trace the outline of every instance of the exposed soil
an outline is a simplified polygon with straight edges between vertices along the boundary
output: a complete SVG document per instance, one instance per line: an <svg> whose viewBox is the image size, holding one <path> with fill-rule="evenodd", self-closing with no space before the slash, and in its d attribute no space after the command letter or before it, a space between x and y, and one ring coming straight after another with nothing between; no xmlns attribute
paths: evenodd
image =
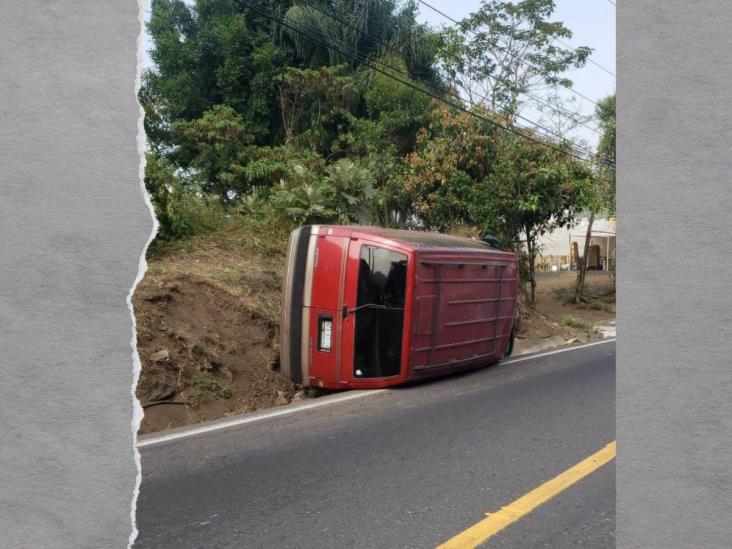
<svg viewBox="0 0 732 549"><path fill-rule="evenodd" d="M570 326L563 325L544 316L538 309L532 310L528 304L528 299L524 296L520 296L519 303L519 330L516 337L513 355L522 354L570 344L583 343L593 339L597 339L598 335L589 330L585 330Z"/></svg>
<svg viewBox="0 0 732 549"><path fill-rule="evenodd" d="M146 409L140 433L150 432L289 402L300 388L275 371L278 353L276 331L267 322L255 317L243 305L239 298L201 278L191 275L176 275L165 281L149 277L144 279L135 295L138 330L138 349L144 369L136 393Z"/></svg>
<svg viewBox="0 0 732 549"><path fill-rule="evenodd" d="M537 273L537 301L536 308L532 310L528 304L528 285L519 301L520 324L515 353L530 352L549 343L553 346L559 346L571 343L582 343L601 337L591 329L594 325L613 323L615 318L615 293L607 291L612 284L612 279L606 272L588 271L586 279L586 293L592 296L602 294L578 305L568 303L566 297L572 294L576 278L576 272Z"/></svg>
<svg viewBox="0 0 732 549"><path fill-rule="evenodd" d="M287 233L281 229L255 226L223 231L194 239L184 243L164 257L148 258L148 271L136 290L133 301L137 324L138 348L142 366L137 395L146 412L139 433L158 431L220 417L285 404L305 396L301 388L277 372L279 303Z"/></svg>
<svg viewBox="0 0 732 549"><path fill-rule="evenodd" d="M569 294L573 292L576 276L575 272L564 271L556 273L537 273L537 311L549 319L558 322L569 315L593 324L615 318L615 293L611 292L589 302L583 302L578 306L561 299L559 294ZM612 277L605 271L588 271L585 280L586 289L585 294L603 293L612 286Z"/></svg>

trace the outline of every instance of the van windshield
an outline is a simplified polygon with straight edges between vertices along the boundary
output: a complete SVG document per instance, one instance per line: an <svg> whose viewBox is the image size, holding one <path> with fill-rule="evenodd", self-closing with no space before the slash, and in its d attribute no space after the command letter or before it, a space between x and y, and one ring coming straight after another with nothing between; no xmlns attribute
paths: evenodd
<svg viewBox="0 0 732 549"><path fill-rule="evenodd" d="M377 247L364 245L361 249L359 267L357 307L355 322L354 377L359 378L387 377L399 374L401 366L401 354L406 286L407 256L403 254Z"/></svg>

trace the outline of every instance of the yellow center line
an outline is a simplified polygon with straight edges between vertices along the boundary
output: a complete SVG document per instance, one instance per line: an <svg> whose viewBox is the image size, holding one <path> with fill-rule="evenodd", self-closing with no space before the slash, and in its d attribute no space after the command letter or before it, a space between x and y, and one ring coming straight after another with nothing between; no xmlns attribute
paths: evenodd
<svg viewBox="0 0 732 549"><path fill-rule="evenodd" d="M603 448L552 479L548 481L494 513L487 513L487 517L439 546L437 549L464 549L477 547L508 526L607 463L616 457L616 442L613 441Z"/></svg>

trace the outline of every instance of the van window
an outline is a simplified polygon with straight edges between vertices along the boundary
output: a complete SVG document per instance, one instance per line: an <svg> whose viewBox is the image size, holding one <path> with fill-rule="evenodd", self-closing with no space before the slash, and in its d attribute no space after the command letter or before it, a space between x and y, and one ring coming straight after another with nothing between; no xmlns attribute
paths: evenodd
<svg viewBox="0 0 732 549"><path fill-rule="evenodd" d="M361 249L359 268L357 306L355 322L354 378L388 377L399 374L401 366L401 354L406 284L407 256L403 254L377 247L364 245Z"/></svg>

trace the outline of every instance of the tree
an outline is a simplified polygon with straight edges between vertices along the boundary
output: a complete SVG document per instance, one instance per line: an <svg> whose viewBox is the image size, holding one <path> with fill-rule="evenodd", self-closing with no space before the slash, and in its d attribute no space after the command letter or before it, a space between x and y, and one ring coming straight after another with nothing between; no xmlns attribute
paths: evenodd
<svg viewBox="0 0 732 549"><path fill-rule="evenodd" d="M327 168L324 182L327 186L328 201L336 215L338 223L349 224L353 222L368 223L373 221L378 193L374 187L375 179L373 175L368 169L349 159L340 159Z"/></svg>
<svg viewBox="0 0 732 549"><path fill-rule="evenodd" d="M226 201L248 192L265 180L274 187L289 169L280 154L283 143L291 156L301 157L306 149L331 161L352 154L344 145L352 150L361 147L352 131L370 125L380 131L381 151L369 150L370 163L380 166L378 182L386 184L385 166L394 166L393 144L400 155L413 148L416 133L429 111L429 99L405 85L393 82L364 64L362 54L373 62L382 61L398 68L402 78L435 88L441 84L435 66L435 36L429 28L416 22L416 7L412 1L398 7L396 1L308 0L293 7L292 0L269 0L267 7L313 35L304 35L268 19L239 0L153 0L148 28L154 45L150 55L154 66L145 71L139 98L146 113L145 122L149 148L168 160L179 175L197 182L204 193L215 193ZM347 44L349 53L359 52L358 60L334 56L314 36ZM329 16L332 11L345 25ZM386 156L381 163L373 157Z"/></svg>
<svg viewBox="0 0 732 549"><path fill-rule="evenodd" d="M397 2L390 0L371 1L341 0L326 2L319 0L307 0L296 3L286 11L284 18L289 25L304 32L283 26L283 32L293 44L298 59L310 67L347 64L355 70L364 65L364 59L377 60L386 54L395 55L404 61L408 74L425 83L432 84L440 83L435 69L436 43L435 36L427 26L418 24L416 20L416 3L412 0L399 9Z"/></svg>
<svg viewBox="0 0 732 549"><path fill-rule="evenodd" d="M520 249L521 239L526 245L531 305L536 306L536 276L535 261L539 251L539 239L541 235L571 224L593 198L593 175L585 164L568 155L569 145L565 144L558 151L556 145L551 146L514 135L504 135L499 143L498 156L494 171L476 204L488 204L485 210L487 215L493 216L503 227L503 233L512 236L515 248Z"/></svg>
<svg viewBox="0 0 732 549"><path fill-rule="evenodd" d="M598 145L598 155L601 160L599 167L602 182L601 195L602 204L610 215L614 215L616 210L616 184L615 173L616 151L616 95L612 94L599 102L595 112L598 119L600 128L603 133Z"/></svg>
<svg viewBox="0 0 732 549"><path fill-rule="evenodd" d="M199 182L200 188L206 192L217 194L224 202L249 190L246 167L251 155L251 148L254 138L245 126L244 120L232 107L225 105L219 105L205 112L201 118L191 121L181 121L173 123L173 132L187 141L193 150L188 166L193 169L192 177Z"/></svg>
<svg viewBox="0 0 732 549"><path fill-rule="evenodd" d="M474 215L475 188L485 182L495 163L494 127L467 113L455 111L444 105L436 104L427 126L418 132L415 150L404 158L405 170L401 177L404 189L411 204L413 217L427 228L445 231L456 225L474 224L481 225L480 219Z"/></svg>
<svg viewBox="0 0 732 549"><path fill-rule="evenodd" d="M302 145L310 146L324 153L336 136L327 136L328 130L357 105L361 93L352 76L345 74L344 65L329 67L320 67L316 69L306 69L288 68L276 79L277 91L277 99L280 109L286 142L291 143L295 141L296 136L301 137Z"/></svg>
<svg viewBox="0 0 732 549"><path fill-rule="evenodd" d="M151 153L146 153L146 166L144 182L146 189L150 196L155 212L155 216L159 224L157 238L164 240L183 237L189 235L192 231L189 220L182 216L177 208L181 194L181 190L173 168L165 159Z"/></svg>
<svg viewBox="0 0 732 549"><path fill-rule="evenodd" d="M405 154L413 149L417 131L427 123L432 107L432 98L409 85L399 81L405 81L411 84L419 84L406 76L407 68L405 62L400 58L387 53L382 58L388 67L385 71L387 74L372 71L369 77L369 81L364 92L364 102L368 116L381 124L387 137L397 148L400 153ZM398 80L387 75L396 76Z"/></svg>
<svg viewBox="0 0 732 549"><path fill-rule="evenodd" d="M526 245L532 305L536 294L535 259L538 254L538 239L542 234L571 223L591 199L593 190L592 173L586 165L570 156L570 146L543 142L540 137L526 130L514 129L517 133L505 131L466 113L456 113L445 106L434 109L431 124L418 135L416 150L405 158L404 186L412 200L413 216L428 228L443 230L465 225L479 227L482 231L494 233L503 244L519 251Z"/></svg>
<svg viewBox="0 0 732 549"><path fill-rule="evenodd" d="M540 125L549 130L556 135L565 136L574 130L581 126L585 126L593 119L593 115L583 115L579 104L575 96L565 99L559 94L557 89L553 89L550 93L545 96L542 103L537 103L536 108L542 115L538 121ZM589 148L585 142L578 143L586 148Z"/></svg>
<svg viewBox="0 0 732 549"><path fill-rule="evenodd" d="M316 181L289 188L283 180L278 190L272 195L272 204L279 213L298 224L311 224L331 221L336 215L327 203L329 189L323 181Z"/></svg>
<svg viewBox="0 0 732 549"><path fill-rule="evenodd" d="M569 38L573 34L563 23L550 21L555 5L553 0L524 0L513 2L498 0L483 0L479 9L452 27L447 28L442 35L441 60L448 82L465 94L470 102L495 112L506 112L512 115L517 112L521 96L541 87L558 85L571 86L571 80L560 75L569 69L582 67L592 50L586 47L564 48L554 42L554 38Z"/></svg>
<svg viewBox="0 0 732 549"><path fill-rule="evenodd" d="M257 144L266 145L276 143L281 133L280 119L275 96L275 78L294 57L294 52L285 44L275 42L277 32L272 22L248 10L235 0L197 0L191 5L181 0L152 0L150 20L147 27L153 44L150 55L154 66L144 72L139 98L146 112L145 127L149 145L169 157L177 166L185 168L196 154L196 148L184 139L183 134L173 132L173 123L197 120L217 105L228 105L240 116Z"/></svg>
<svg viewBox="0 0 732 549"><path fill-rule="evenodd" d="M603 133L598 146L599 167L597 176L595 180L596 185L593 199L590 205L590 214L586 233L583 253L580 262L575 288L573 300L576 305L580 302L584 288L592 229L596 212L604 211L611 215L615 215L616 203L615 189L616 127L615 106L616 100L614 94L600 101L596 109L596 115L599 121L599 125Z"/></svg>

